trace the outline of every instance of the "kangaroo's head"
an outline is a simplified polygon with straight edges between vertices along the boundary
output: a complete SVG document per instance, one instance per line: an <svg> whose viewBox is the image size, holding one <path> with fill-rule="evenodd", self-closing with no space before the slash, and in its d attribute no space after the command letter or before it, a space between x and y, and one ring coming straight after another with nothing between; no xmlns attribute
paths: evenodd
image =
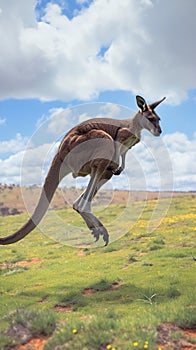
<svg viewBox="0 0 196 350"><path fill-rule="evenodd" d="M138 104L139 110L139 121L142 128L146 129L155 136L160 136L160 135L162 132L160 125L160 119L158 115L156 114L155 109L164 99L165 101L165 97L160 100L149 105L148 106L144 98L140 96L136 96L137 106Z"/></svg>

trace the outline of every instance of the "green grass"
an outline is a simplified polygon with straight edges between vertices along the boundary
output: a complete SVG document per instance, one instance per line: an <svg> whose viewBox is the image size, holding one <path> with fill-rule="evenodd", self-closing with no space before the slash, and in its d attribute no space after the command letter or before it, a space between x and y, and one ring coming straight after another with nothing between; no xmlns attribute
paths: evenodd
<svg viewBox="0 0 196 350"><path fill-rule="evenodd" d="M59 350L68 349L84 350L97 349L157 349L157 327L163 323L172 323L183 329L196 327L195 290L195 255L196 200L194 196L173 199L166 217L155 231L148 233L146 229L156 201L147 202L146 206L142 215L134 226L128 231L129 221L120 222L120 229L126 233L122 238L112 243L107 247L94 249L80 248L83 254L79 254L79 249L65 246L55 242L42 234L37 229L24 239L13 245L0 247L0 350L9 349L14 342L14 337L8 337L6 331L14 324L21 324L29 330L33 336L43 335L49 337L43 350L53 350L56 346ZM25 222L27 215L0 218L0 227L1 236L5 236L13 232ZM123 211L123 206L112 205L103 212L99 211L98 215L106 225L116 218ZM67 209L58 213L67 223L83 228L83 221L71 210ZM172 341L179 341L183 335L180 331L172 335ZM25 261L31 262L36 257L36 262L22 267L18 262ZM84 293L87 289L92 289L94 293ZM55 224L49 228L55 232ZM136 202L134 206L144 206Z"/></svg>

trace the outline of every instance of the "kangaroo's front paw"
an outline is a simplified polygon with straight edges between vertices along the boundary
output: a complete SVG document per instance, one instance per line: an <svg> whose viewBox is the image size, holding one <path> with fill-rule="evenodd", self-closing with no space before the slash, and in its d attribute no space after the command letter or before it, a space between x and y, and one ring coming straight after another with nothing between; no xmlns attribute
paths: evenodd
<svg viewBox="0 0 196 350"><path fill-rule="evenodd" d="M121 166L116 169L112 171L114 175L120 175L123 170L123 168Z"/></svg>
<svg viewBox="0 0 196 350"><path fill-rule="evenodd" d="M112 173L117 169L119 168L118 164L112 162L107 168L107 170L111 171Z"/></svg>

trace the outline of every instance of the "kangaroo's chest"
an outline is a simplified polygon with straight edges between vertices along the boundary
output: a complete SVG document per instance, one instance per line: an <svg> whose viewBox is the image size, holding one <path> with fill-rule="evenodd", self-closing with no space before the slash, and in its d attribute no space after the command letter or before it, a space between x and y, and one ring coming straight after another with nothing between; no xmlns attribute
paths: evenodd
<svg viewBox="0 0 196 350"><path fill-rule="evenodd" d="M135 135L127 128L121 128L118 132L116 140L117 141L125 146L125 147L129 149L131 148L140 141L140 138Z"/></svg>

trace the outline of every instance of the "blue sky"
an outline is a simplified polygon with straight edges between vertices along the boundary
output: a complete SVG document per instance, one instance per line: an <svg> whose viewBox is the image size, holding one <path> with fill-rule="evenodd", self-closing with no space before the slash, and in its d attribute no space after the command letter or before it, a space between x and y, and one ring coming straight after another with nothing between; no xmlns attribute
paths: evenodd
<svg viewBox="0 0 196 350"><path fill-rule="evenodd" d="M123 0L96 0L92 1L78 0L39 0L18 0L12 1L0 0L0 29L1 39L0 82L0 183L20 183L21 160L27 143L43 122L47 123L49 117L56 118L60 116L65 119L62 134L66 132L72 124L85 118L97 115L97 107L92 111L89 106L81 109L81 115L75 121L71 114L64 112L78 105L92 104L98 102L128 107L127 118L136 110L135 95L140 94L150 102L166 96L167 100L158 107L157 111L161 118L161 125L163 130L162 139L169 152L173 168L174 188L180 190L195 190L196 180L195 156L196 138L196 86L195 73L196 49L194 44L196 31L194 14L195 0L175 0ZM36 182L36 171L34 177L27 178L27 183ZM119 117L114 108L108 117ZM49 142L57 142L56 136ZM149 170L148 176L153 177ZM149 189L155 189L150 184ZM122 184L119 179L118 187Z"/></svg>

